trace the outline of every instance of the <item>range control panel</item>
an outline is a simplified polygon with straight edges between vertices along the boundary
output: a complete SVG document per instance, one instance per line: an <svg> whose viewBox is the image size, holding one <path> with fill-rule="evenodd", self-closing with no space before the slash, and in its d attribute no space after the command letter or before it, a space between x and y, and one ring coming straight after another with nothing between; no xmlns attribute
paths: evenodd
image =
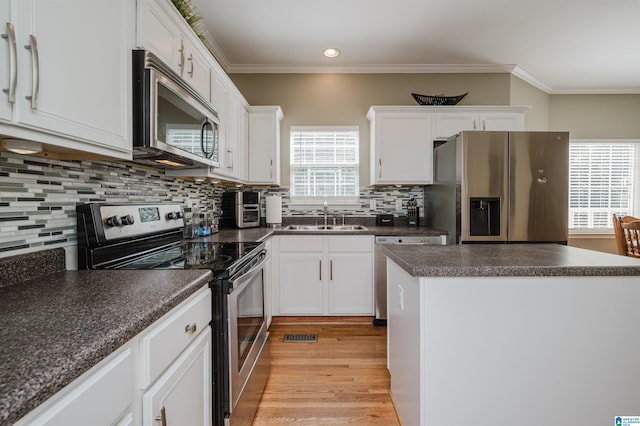
<svg viewBox="0 0 640 426"><path fill-rule="evenodd" d="M153 205L149 204L111 205L106 204L99 207L100 217L106 240L113 240L132 237L147 234L173 230L184 226L184 214L182 204L163 204Z"/></svg>

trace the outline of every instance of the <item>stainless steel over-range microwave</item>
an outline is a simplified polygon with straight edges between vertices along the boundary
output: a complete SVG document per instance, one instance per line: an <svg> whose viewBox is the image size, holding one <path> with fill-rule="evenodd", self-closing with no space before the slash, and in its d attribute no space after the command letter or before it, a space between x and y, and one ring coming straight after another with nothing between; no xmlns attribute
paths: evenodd
<svg viewBox="0 0 640 426"><path fill-rule="evenodd" d="M132 90L133 104L133 157L135 162L166 168L219 166L218 152L219 148L218 128L219 124L218 114L211 103L200 95L177 74L150 52L143 50L133 50L132 64L133 84Z"/></svg>

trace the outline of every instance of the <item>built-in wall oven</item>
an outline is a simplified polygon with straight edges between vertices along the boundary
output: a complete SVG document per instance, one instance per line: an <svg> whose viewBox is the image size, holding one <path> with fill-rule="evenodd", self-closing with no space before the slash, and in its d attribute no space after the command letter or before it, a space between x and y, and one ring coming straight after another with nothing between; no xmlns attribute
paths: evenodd
<svg viewBox="0 0 640 426"><path fill-rule="evenodd" d="M183 205L172 204L86 204L77 206L78 242L78 269L209 269L213 271L212 292L212 329L213 341L212 378L213 399L212 403L213 425L250 425L255 414L270 371L269 344L265 313L265 274L266 251L263 242L214 242L182 239Z"/></svg>

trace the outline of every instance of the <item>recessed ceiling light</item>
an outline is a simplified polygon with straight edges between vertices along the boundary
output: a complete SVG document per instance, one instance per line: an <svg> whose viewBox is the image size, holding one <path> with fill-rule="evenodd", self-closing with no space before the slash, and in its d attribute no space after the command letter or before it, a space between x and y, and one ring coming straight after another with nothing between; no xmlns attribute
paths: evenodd
<svg viewBox="0 0 640 426"><path fill-rule="evenodd" d="M334 58L340 55L340 50L336 48L327 48L323 50L323 55L328 58Z"/></svg>

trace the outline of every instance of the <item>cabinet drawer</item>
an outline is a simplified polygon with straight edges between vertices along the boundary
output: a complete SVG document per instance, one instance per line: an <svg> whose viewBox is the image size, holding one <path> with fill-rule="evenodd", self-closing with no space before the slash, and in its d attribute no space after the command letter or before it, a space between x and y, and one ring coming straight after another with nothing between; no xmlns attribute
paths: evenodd
<svg viewBox="0 0 640 426"><path fill-rule="evenodd" d="M323 236L295 236L293 237L281 237L280 244L280 252L323 252Z"/></svg>
<svg viewBox="0 0 640 426"><path fill-rule="evenodd" d="M365 236L331 236L328 238L329 252L372 252L373 246L373 237Z"/></svg>
<svg viewBox="0 0 640 426"><path fill-rule="evenodd" d="M169 312L147 331L142 336L140 342L141 370L140 387L144 388L157 379L161 374L200 333L207 328L211 319L211 292L208 285L193 295L179 307Z"/></svg>

